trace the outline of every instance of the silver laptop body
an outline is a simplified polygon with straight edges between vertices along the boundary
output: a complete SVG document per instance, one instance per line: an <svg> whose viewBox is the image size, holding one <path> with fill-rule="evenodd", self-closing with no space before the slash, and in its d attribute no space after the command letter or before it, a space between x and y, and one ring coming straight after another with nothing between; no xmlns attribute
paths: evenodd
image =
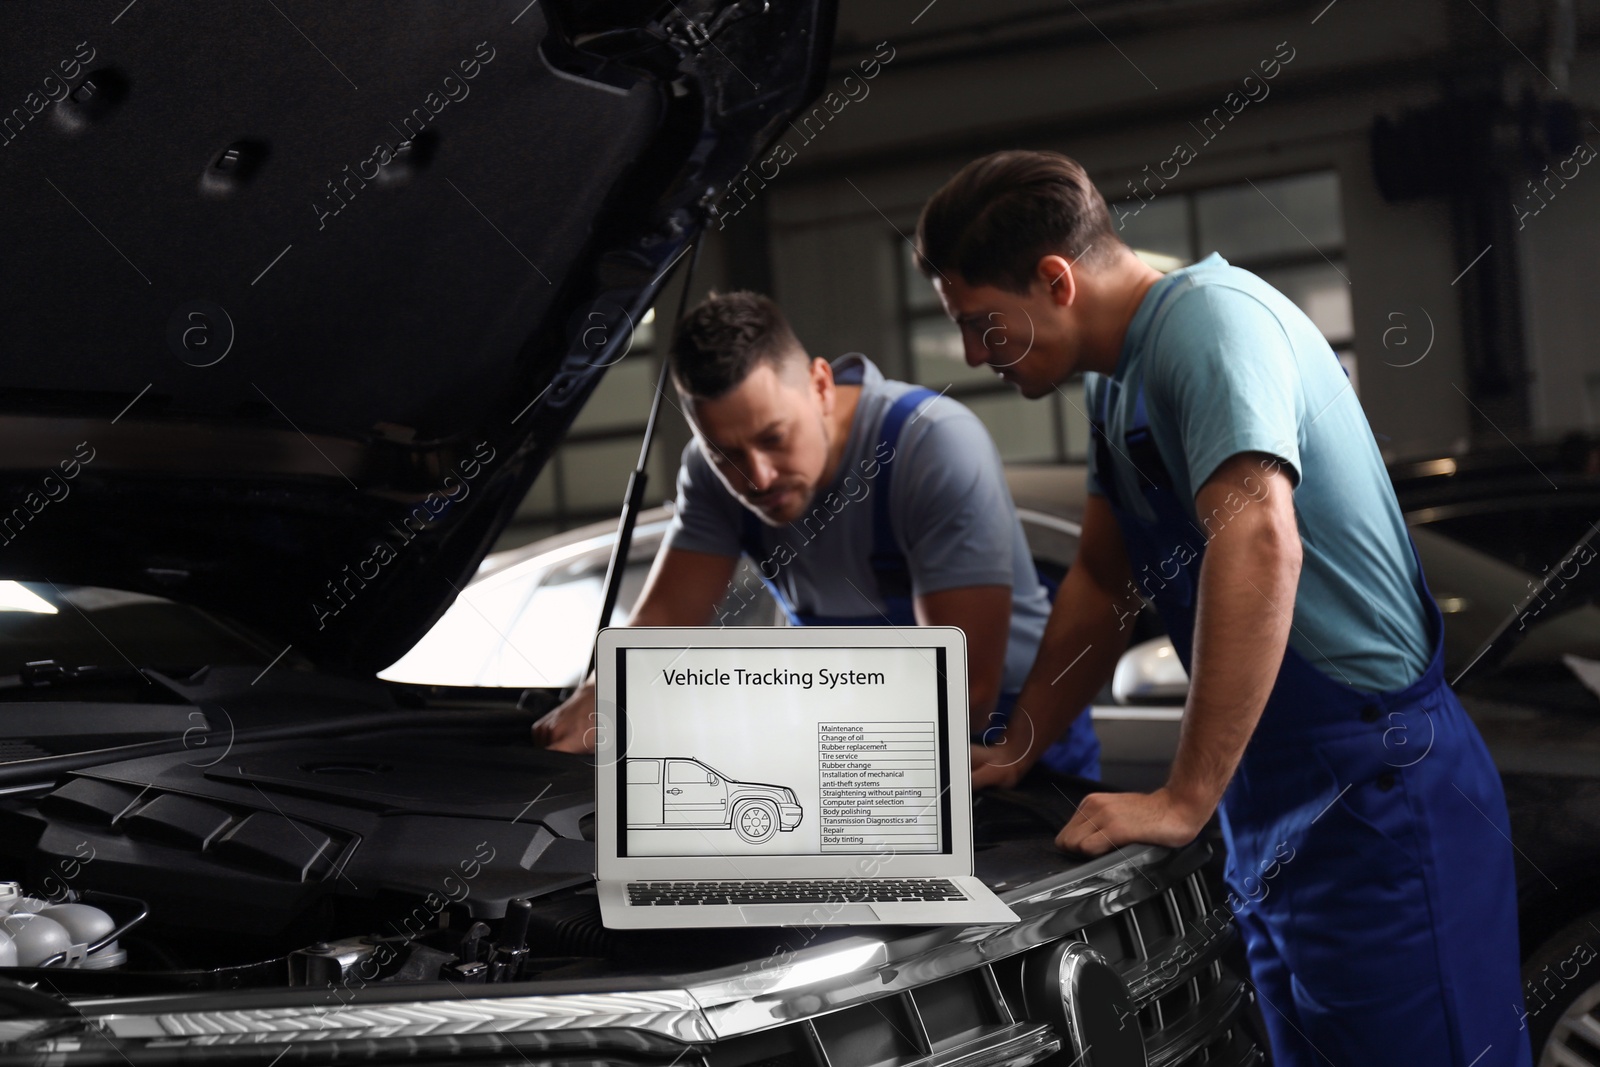
<svg viewBox="0 0 1600 1067"><path fill-rule="evenodd" d="M597 636L597 885L604 924L609 928L1009 923L1018 917L974 876L965 635L957 627L610 628Z"/></svg>

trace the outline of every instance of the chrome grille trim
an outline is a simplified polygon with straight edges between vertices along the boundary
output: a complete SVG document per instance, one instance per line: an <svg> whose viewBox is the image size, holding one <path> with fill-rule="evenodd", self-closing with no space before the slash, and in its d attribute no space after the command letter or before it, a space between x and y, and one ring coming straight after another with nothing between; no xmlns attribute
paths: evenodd
<svg viewBox="0 0 1600 1067"><path fill-rule="evenodd" d="M992 966L987 965L980 969L983 982L1001 1019L1008 1024L1020 1021L1016 1017L1000 988Z"/></svg>
<svg viewBox="0 0 1600 1067"><path fill-rule="evenodd" d="M960 1045L906 1064L901 1067L1027 1067L1060 1051L1063 1046L1062 1040L1048 1024L1017 1023Z"/></svg>
<svg viewBox="0 0 1600 1067"><path fill-rule="evenodd" d="M551 997L461 998L390 1004L350 1004L314 1011L293 1007L230 1011L171 1012L146 1015L119 1013L91 1016L91 1020L114 1038L161 1039L164 1044L214 1045L256 1041L265 1033L286 1041L325 1041L351 1038L376 1039L574 1029L588 1030L614 1028L647 1031L685 1043L710 1041L714 1038L691 996L677 989L640 993L573 994Z"/></svg>
<svg viewBox="0 0 1600 1067"><path fill-rule="evenodd" d="M1228 976L1204 999L1180 1017L1153 1034L1146 1034L1149 1067L1172 1067L1183 1062L1214 1039L1236 1019L1250 1001L1251 993L1243 981Z"/></svg>
<svg viewBox="0 0 1600 1067"><path fill-rule="evenodd" d="M1233 943L1237 936L1235 929L1230 925L1218 934L1198 929L1172 943L1168 949L1157 956L1127 967L1120 971L1136 1004L1142 1007L1160 995L1175 989L1210 967Z"/></svg>

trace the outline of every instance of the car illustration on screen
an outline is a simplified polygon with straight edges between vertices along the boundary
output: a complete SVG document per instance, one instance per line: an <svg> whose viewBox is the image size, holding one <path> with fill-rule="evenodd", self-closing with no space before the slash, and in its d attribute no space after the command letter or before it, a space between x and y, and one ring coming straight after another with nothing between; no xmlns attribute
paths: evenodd
<svg viewBox="0 0 1600 1067"><path fill-rule="evenodd" d="M777 785L737 781L692 758L660 757L626 759L627 821L628 829L731 829L748 844L765 844L780 831L789 832L797 828L804 816L793 789Z"/></svg>

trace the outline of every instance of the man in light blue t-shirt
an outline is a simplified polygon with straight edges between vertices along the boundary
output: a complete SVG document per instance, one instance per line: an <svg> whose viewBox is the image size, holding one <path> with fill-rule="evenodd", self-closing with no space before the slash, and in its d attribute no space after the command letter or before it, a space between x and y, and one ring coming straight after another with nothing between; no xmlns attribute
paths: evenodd
<svg viewBox="0 0 1600 1067"><path fill-rule="evenodd" d="M1091 794L1057 838L1062 847L1097 855L1131 842L1187 844L1217 810L1229 852L1227 907L1242 934L1277 1064L1529 1064L1518 968L1516 895L1506 805L1498 776L1481 738L1442 676L1442 627L1370 430L1345 374L1315 325L1278 291L1215 254L1163 277L1116 238L1105 203L1078 163L1053 152L1003 152L969 164L928 202L918 226L920 262L963 334L968 363L989 366L1029 397L1049 396L1074 373L1086 374L1092 480L1078 556L1063 585L1012 720L1032 725L1014 741L974 752L975 786L1012 784L1111 674L1144 602L1154 603L1191 680L1178 749L1166 785L1152 794Z"/></svg>
<svg viewBox="0 0 1600 1067"><path fill-rule="evenodd" d="M745 555L793 625L954 625L967 634L970 717L975 735L998 734L1033 663L1050 605L1036 571L993 443L977 416L955 401L914 385L887 380L866 357L853 353L831 363L808 356L774 302L756 293L713 294L684 317L669 355L673 378L696 437L683 451L674 519L628 625L706 625L726 599L739 557ZM535 740L562 751L592 751L593 685L587 684L535 726ZM1058 772L1098 779L1098 743L1086 715L1039 760ZM734 607L754 592L735 585Z"/></svg>

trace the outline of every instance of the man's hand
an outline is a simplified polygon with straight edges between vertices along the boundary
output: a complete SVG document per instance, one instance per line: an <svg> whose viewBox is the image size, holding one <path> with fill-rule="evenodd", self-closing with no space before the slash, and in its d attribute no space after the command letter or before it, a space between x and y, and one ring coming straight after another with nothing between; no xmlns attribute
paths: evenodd
<svg viewBox="0 0 1600 1067"><path fill-rule="evenodd" d="M1056 838L1057 848L1090 856L1100 856L1123 844L1139 843L1176 847L1189 843L1200 833L1215 806L1182 802L1164 787L1150 794L1128 793L1099 793L1086 796L1078 810Z"/></svg>
<svg viewBox="0 0 1600 1067"><path fill-rule="evenodd" d="M595 687L591 678L581 684L570 698L535 722L532 728L533 742L554 751L577 753L589 753L595 750Z"/></svg>
<svg viewBox="0 0 1600 1067"><path fill-rule="evenodd" d="M1003 739L1000 743L991 746L971 745L972 787L974 791L989 788L1011 789L1017 786L1029 766L1022 762L1025 752L1021 744L1007 745Z"/></svg>

